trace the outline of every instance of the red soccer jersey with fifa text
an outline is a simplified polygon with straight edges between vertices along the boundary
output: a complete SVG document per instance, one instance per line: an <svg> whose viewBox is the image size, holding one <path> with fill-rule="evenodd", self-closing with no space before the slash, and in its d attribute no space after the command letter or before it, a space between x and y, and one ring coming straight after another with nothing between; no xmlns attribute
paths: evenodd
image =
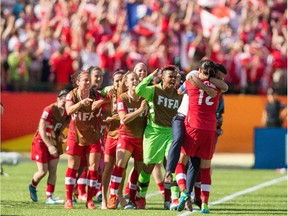
<svg viewBox="0 0 288 216"><path fill-rule="evenodd" d="M189 98L189 104L188 113L184 124L188 124L191 128L195 128L205 130L216 131L216 112L219 102L220 95L221 91L217 87L207 80L202 80L203 84L217 91L217 96L213 98L212 98L203 90L198 88L193 85L188 81L185 81L185 88L188 94Z"/></svg>

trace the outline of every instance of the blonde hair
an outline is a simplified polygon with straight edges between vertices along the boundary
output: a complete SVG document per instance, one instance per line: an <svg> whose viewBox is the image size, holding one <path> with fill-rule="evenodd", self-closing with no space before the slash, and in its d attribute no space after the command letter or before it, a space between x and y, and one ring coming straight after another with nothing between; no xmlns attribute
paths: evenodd
<svg viewBox="0 0 288 216"><path fill-rule="evenodd" d="M147 65L145 63L141 62L137 63L134 67L133 72L136 72L137 67L141 66L142 64L146 69L147 70L148 70Z"/></svg>

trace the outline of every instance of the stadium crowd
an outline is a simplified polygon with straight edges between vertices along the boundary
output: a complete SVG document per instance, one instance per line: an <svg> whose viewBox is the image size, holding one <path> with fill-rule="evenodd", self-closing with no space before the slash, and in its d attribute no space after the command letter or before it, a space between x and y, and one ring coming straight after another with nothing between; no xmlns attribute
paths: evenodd
<svg viewBox="0 0 288 216"><path fill-rule="evenodd" d="M283 0L246 0L242 1L232 0L204 1L170 0L56 0L1 0L1 90L8 91L53 91L58 90L70 84L70 75L81 68L85 69L92 65L97 65L105 71L103 86L111 84L112 80L112 74L117 68L132 69L136 62L142 61L147 63L150 72L157 68L167 64L175 64L183 71L187 73L196 67L195 62L205 56L216 62L223 63L229 72L225 79L229 86L229 93L260 94L266 94L268 88L272 87L277 90L279 94L287 94L287 51L286 47L287 17L287 2ZM132 12L127 10L128 4L141 6L136 9L136 25L132 26L126 21L131 19Z"/></svg>

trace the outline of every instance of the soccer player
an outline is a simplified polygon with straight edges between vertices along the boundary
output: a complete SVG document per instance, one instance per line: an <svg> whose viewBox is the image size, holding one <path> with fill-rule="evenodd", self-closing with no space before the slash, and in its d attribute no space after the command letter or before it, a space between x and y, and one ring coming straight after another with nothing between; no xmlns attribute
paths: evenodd
<svg viewBox="0 0 288 216"><path fill-rule="evenodd" d="M142 62L137 63L134 67L133 72L134 72L138 75L140 83L146 76L147 78L148 72L148 70L146 64Z"/></svg>
<svg viewBox="0 0 288 216"><path fill-rule="evenodd" d="M98 173L97 174L101 153L100 133L99 124L99 109L104 102L102 97L94 91L91 90L91 78L88 71L85 70L74 73L72 77L75 88L66 96L66 110L68 114L72 116L69 126L68 138L66 152L68 156L68 168L66 172L65 182L66 190L66 200L64 208L69 209L73 208L72 199L73 188L76 182L76 176L80 165L81 157L84 153L87 157L88 169L88 184L86 208L91 209L96 209L92 197L94 196L96 188Z"/></svg>
<svg viewBox="0 0 288 216"><path fill-rule="evenodd" d="M192 80L184 82L189 98L188 114L185 121L185 136L182 148L182 153L190 157L190 162L196 170L200 163L201 189L201 198L202 202L201 211L203 213L209 213L208 203L211 183L211 160L215 149L216 131L216 112L219 102L221 90L208 80L214 79L210 77L212 71L201 70L201 66L199 72L199 77L202 81L204 85L217 91L217 96L213 98L209 96L206 92L194 85ZM185 189L182 189L182 194L178 208L178 210L182 210L186 201L191 194L186 193ZM197 175L197 171L195 171L191 177L191 179L195 179ZM183 173L184 167L182 166L181 172ZM208 62L207 62L207 64L213 64ZM227 86L224 91L228 89ZM181 191L181 185L179 185L180 189ZM185 185L181 184L185 187Z"/></svg>
<svg viewBox="0 0 288 216"><path fill-rule="evenodd" d="M122 179L123 173L131 156L134 158L134 170L129 180L130 191L129 192L129 201L125 208L126 209L135 209L135 199L137 188L137 183L139 174L142 169L143 159L143 150L142 146L143 142L143 134L147 121L148 105L146 101L135 93L135 89L139 82L138 75L134 72L128 72L124 75L120 89L125 93L121 93L117 101L117 108L120 120L120 125L118 141L116 153L116 163L111 176L110 195L109 202L107 206L110 209L116 209L116 197ZM124 90L128 88L128 91Z"/></svg>
<svg viewBox="0 0 288 216"><path fill-rule="evenodd" d="M67 127L70 120L70 117L66 114L65 107L65 98L69 91L67 90L61 90L58 95L57 102L50 105L44 108L39 124L38 129L33 139L32 145L31 156L31 160L35 161L37 165L38 170L34 173L31 184L29 184L29 188L30 196L33 202L37 202L38 200L36 189L42 178L48 173L49 173L47 181L46 194L46 204L54 204L63 202L63 200L56 200L52 197L55 189L56 179L57 166L59 161L59 156L63 154L62 145L64 141L65 137L63 134L64 129Z"/></svg>
<svg viewBox="0 0 288 216"><path fill-rule="evenodd" d="M107 194L111 175L116 159L116 149L118 137L119 132L120 122L119 116L117 112L117 103L118 93L117 91L120 86L124 73L124 70L116 70L113 75L113 84L112 88L108 89L106 88L107 92L103 91L102 90L102 94L107 96L110 101L111 109L110 107L111 116L108 116L104 121L108 126L107 139L106 137L104 152L104 168L102 176L102 200L101 209L107 209ZM124 201L123 203L124 198L118 196L118 199L122 199L122 204L125 205Z"/></svg>
<svg viewBox="0 0 288 216"><path fill-rule="evenodd" d="M198 175L198 179L197 176L198 171L199 173L199 168L200 164L198 158L195 158L195 162L193 165L189 163L187 171L187 193L189 194L191 193L193 189L193 184L194 186L194 204L195 204L201 209L202 202L201 199L201 178L199 174ZM223 94L220 95L219 104L216 113L217 128L216 129L216 137L214 150L215 152L216 145L218 138L222 133L221 127L222 125L222 115L224 112L224 101ZM216 63L215 64L215 68L216 72L215 74L215 78L223 81L227 73L226 69L222 64ZM226 85L222 85L218 87L223 91L226 91L225 86ZM213 84L213 79L210 78L210 80ZM189 206L189 210L193 210ZM195 179L197 179L196 182L195 183ZM199 164L199 166L195 165ZM188 205L185 206L188 207ZM197 162L198 159L198 164ZM195 172L196 174L193 173ZM187 200L190 201L192 200Z"/></svg>
<svg viewBox="0 0 288 216"><path fill-rule="evenodd" d="M148 86L149 84L157 74L159 70L156 70L147 77L143 79L141 83L137 86L136 91L137 95L144 97L149 102L150 114L149 120L144 132L143 149L144 149L143 158L144 165L139 177L138 181L140 196L136 201L137 208L145 209L146 204L146 200L145 198L150 181L150 177L155 165L162 163L167 154L172 141L172 131L171 124L173 116L175 116L182 99L182 95L178 95L177 90L174 88L179 70L175 65L167 65L162 70L162 82L154 86ZM165 195L164 208L169 210L170 204L170 199L171 193L170 188L165 188Z"/></svg>
<svg viewBox="0 0 288 216"><path fill-rule="evenodd" d="M79 201L87 201L87 192L86 194L87 178L88 171L87 164L86 156L84 153L81 158L80 166L78 170L77 177L77 184L75 184L74 192L75 198ZM91 90L96 91L94 92L99 92L103 82L103 72L101 68L97 66L91 66L86 70L89 72L91 79ZM102 155L104 154L101 154L101 158L99 166L98 175L98 181L96 187L97 191L96 192L96 196L97 200L101 198L101 194L103 194L98 192L100 191L101 193L101 185L102 173L101 169L103 168L103 160ZM104 148L103 143L103 139L104 133L102 129L102 124L101 127L101 143L103 148ZM101 117L100 115L101 118L104 111L105 113L105 111L102 106L101 113ZM76 199L72 201L76 202ZM103 105L105 106L105 102Z"/></svg>

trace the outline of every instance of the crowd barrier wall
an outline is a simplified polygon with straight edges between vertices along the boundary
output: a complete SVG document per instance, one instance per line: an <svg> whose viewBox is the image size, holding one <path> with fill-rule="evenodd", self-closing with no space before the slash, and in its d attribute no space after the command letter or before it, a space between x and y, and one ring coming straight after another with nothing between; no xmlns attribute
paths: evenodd
<svg viewBox="0 0 288 216"><path fill-rule="evenodd" d="M225 105L225 112L223 116L224 121L223 124L223 135L220 136L216 147L216 152L241 153L253 153L254 139L254 128L263 126L261 121L262 113L265 107L266 101L266 96L232 95L224 95ZM44 107L55 101L57 96L56 93L7 93L3 92L1 96L1 101L4 106L4 114L1 118L1 141L4 148L6 142L24 136L35 133L37 129L40 117ZM28 145L27 149L29 152L31 142L27 143L19 143L19 145ZM287 98L281 95L280 100L286 103Z"/></svg>

